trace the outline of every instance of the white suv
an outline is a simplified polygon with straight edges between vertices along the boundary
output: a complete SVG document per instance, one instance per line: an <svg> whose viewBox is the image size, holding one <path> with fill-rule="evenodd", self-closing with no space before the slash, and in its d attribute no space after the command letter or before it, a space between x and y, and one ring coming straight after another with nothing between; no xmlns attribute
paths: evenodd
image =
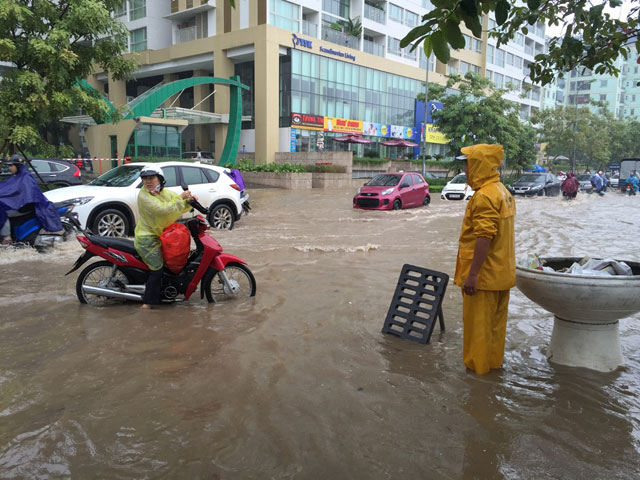
<svg viewBox="0 0 640 480"><path fill-rule="evenodd" d="M466 177L465 173L460 173L447 183L441 192L441 199L452 200L467 200L473 196L474 192L466 183Z"/></svg>
<svg viewBox="0 0 640 480"><path fill-rule="evenodd" d="M140 171L146 166L161 167L166 181L165 188L181 194L183 184L188 186L201 204L209 209L208 220L212 227L219 229L231 229L243 212L243 205L248 199L248 195L227 175L229 169L217 166L180 162L161 162L152 164L138 163L130 163L110 170L88 184L57 189L46 192L46 197L52 202L65 205L72 204L82 226L89 229L95 234L104 236L121 237L133 235L136 222L138 218L137 199L142 182L139 176Z"/></svg>

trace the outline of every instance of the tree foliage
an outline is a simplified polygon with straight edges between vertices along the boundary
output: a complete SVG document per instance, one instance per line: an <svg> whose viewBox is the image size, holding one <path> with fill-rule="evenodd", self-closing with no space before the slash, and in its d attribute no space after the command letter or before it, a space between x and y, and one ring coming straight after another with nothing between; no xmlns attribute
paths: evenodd
<svg viewBox="0 0 640 480"><path fill-rule="evenodd" d="M547 143L546 150L547 155L555 157L562 155L569 158L575 171L580 165L590 169L605 169L611 161L618 161L623 158L640 156L640 122L636 120L616 119L605 105L598 105L602 107L596 112L592 112L587 106L577 106L559 107L554 110L549 109L540 111L535 114L533 120L538 126L540 142Z"/></svg>
<svg viewBox="0 0 640 480"><path fill-rule="evenodd" d="M77 113L79 109L98 120L108 118L110 112L104 100L84 91L76 82L91 75L94 66L98 65L118 80L128 77L136 66L135 62L122 56L126 48L127 30L121 23L112 17L111 13L122 0L0 0L0 61L9 63L11 67L5 71L0 82L0 135L12 143L37 149L37 145L44 143L47 127L55 123L65 115Z"/></svg>
<svg viewBox="0 0 640 480"><path fill-rule="evenodd" d="M497 25L489 34L498 40L498 46L507 43L518 32L528 33L529 27L539 22L562 27L562 36L551 38L547 53L535 55L536 62L530 65L530 77L535 83L549 84L555 77L578 67L585 67L599 74L617 75L619 71L615 63L621 54L626 59L635 45L636 51L640 52L640 11L639 0L627 0L633 5L627 18L619 20L604 11L605 6L619 7L623 0L605 0L599 4L585 0L527 0L523 2L516 0L431 0L435 8L421 18L423 23L410 31L401 41L401 48L413 43L414 49L422 42L427 59L433 52L442 63L448 63L451 49L464 49L465 43L460 27L464 25L479 39L482 35L481 16L494 11Z"/></svg>
<svg viewBox="0 0 640 480"><path fill-rule="evenodd" d="M449 77L446 87L439 85L430 85L429 94L430 100L439 100L443 105L443 109L434 112L434 118L441 132L451 138L450 155L455 155L462 147L479 143L500 144L505 148L505 166L519 170L530 167L535 161L536 132L532 127L521 122L519 118L519 106L503 97L507 90L495 88L490 80L468 72L464 77L453 75ZM450 93L446 90L456 88L457 93ZM453 168L460 167L454 163Z"/></svg>

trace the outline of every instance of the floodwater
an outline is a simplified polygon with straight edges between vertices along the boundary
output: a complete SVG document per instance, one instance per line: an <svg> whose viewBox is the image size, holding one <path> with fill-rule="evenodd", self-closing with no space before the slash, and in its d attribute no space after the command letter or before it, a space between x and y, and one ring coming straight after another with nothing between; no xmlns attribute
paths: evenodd
<svg viewBox="0 0 640 480"><path fill-rule="evenodd" d="M257 297L213 306L198 299L146 312L133 303L97 308L78 304L75 294L75 275L64 276L82 249L70 241L48 254L0 251L0 479L162 479L536 479L597 478L636 479L640 470L640 315L619 322L625 366L610 374L549 364L544 354L552 331L552 316L513 289L504 368L481 377L466 371L461 361L462 328L460 291L450 283L444 302L445 333L436 326L429 346L380 334L402 264L409 263L453 274L463 203L434 200L428 208L389 212L353 211L351 204L353 190L299 191L264 189L251 190L253 211L232 230L215 235L226 250L247 260L258 281ZM603 198L581 194L574 203L555 198L518 199L517 253L606 256L639 261L639 198L610 193Z"/></svg>

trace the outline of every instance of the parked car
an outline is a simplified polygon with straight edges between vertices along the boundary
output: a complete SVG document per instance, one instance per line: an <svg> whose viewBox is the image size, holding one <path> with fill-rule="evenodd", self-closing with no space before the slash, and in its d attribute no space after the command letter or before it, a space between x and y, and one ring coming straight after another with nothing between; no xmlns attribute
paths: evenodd
<svg viewBox="0 0 640 480"><path fill-rule="evenodd" d="M619 187L619 179L620 177L619 172L615 172L614 174L610 176L609 181L609 186L612 188L617 190Z"/></svg>
<svg viewBox="0 0 640 480"><path fill-rule="evenodd" d="M214 156L212 152L206 152L202 151L200 152L202 161L206 163L213 163L214 159ZM185 159L194 159L194 160L198 158L198 152L196 151L188 151L182 153L182 158Z"/></svg>
<svg viewBox="0 0 640 480"><path fill-rule="evenodd" d="M546 172L548 173L529 173L521 175L518 179L507 187L510 192L514 195L532 196L537 195L553 196L560 195L561 182L554 174Z"/></svg>
<svg viewBox="0 0 640 480"><path fill-rule="evenodd" d="M353 199L353 207L363 209L391 210L428 205L431 199L428 184L420 173L410 172L381 173L358 189Z"/></svg>
<svg viewBox="0 0 640 480"><path fill-rule="evenodd" d="M452 200L467 200L473 196L474 192L466 182L466 173L461 173L457 175L442 188L441 195L441 199Z"/></svg>
<svg viewBox="0 0 640 480"><path fill-rule="evenodd" d="M82 183L81 173L79 168L71 163L63 160L51 159L30 159L31 166L27 165L27 169L34 174L37 182L48 186L59 187L64 187L74 185L78 185ZM11 175L6 165L2 165L0 172L0 181L3 181ZM35 175L34 170L40 175Z"/></svg>
<svg viewBox="0 0 640 480"><path fill-rule="evenodd" d="M592 175L590 174L580 174L575 177L578 179L579 185L579 191L589 191L592 189L592 185L590 180Z"/></svg>
<svg viewBox="0 0 640 480"><path fill-rule="evenodd" d="M139 175L146 163L131 163L112 169L88 184L54 190L44 193L50 201L63 205L72 204L82 226L99 235L117 237L133 235L136 222L138 218L137 199L142 182ZM239 220L243 212L243 204L249 198L227 174L230 170L217 166L176 162L153 163L153 167L161 167L166 181L165 187L177 193L182 193L181 185L186 184L202 205L209 208L208 220L212 227L219 229L231 229L235 222Z"/></svg>

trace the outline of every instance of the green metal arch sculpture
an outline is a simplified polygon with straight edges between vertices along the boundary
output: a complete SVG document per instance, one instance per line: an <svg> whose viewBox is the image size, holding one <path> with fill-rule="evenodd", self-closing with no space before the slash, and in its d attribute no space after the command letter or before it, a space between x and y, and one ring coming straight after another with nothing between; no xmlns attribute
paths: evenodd
<svg viewBox="0 0 640 480"><path fill-rule="evenodd" d="M242 117L242 100L241 89L249 90L249 87L241 83L239 76L233 76L228 79L213 77L192 77L158 85L139 96L129 103L130 113L124 117L128 119L143 116L149 116L169 98L185 89L204 84L211 84L226 85L230 87L229 124L223 152L218 164L223 165L235 164L239 145Z"/></svg>
<svg viewBox="0 0 640 480"><path fill-rule="evenodd" d="M160 84L143 93L128 104L129 112L124 118L131 119L143 116L149 116L169 98L185 89L204 84L228 85L230 89L229 124L223 152L218 164L223 165L235 164L239 144L242 118L242 100L241 89L249 90L249 87L241 83L239 76L233 76L228 79L215 77L192 77L175 81L165 84ZM91 93L99 93L83 79L79 86ZM110 114L117 112L116 108L103 96L109 107Z"/></svg>

